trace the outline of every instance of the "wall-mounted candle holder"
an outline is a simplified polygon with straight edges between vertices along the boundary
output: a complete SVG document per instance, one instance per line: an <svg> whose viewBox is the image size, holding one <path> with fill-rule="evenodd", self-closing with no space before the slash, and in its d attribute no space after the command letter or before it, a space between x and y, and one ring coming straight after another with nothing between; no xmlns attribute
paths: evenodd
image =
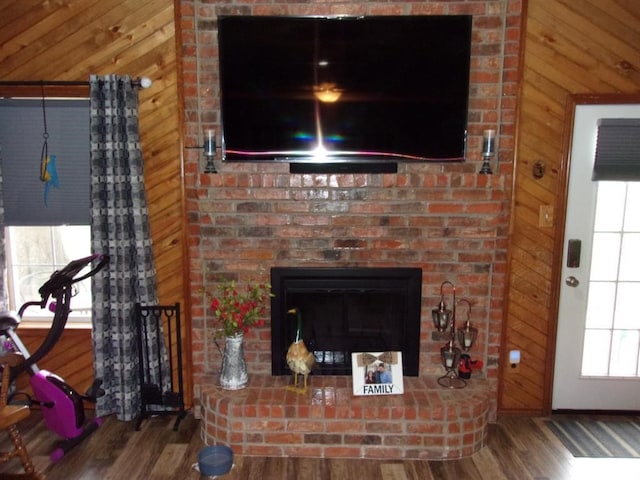
<svg viewBox="0 0 640 480"><path fill-rule="evenodd" d="M216 150L216 146L215 131L211 129L207 129L205 133L204 143L203 147L206 160L206 164L205 166L204 173L217 173L214 163L215 154Z"/></svg>
<svg viewBox="0 0 640 480"><path fill-rule="evenodd" d="M482 149L483 163L481 168L479 172L481 174L493 174L490 164L491 160L495 153L495 140L496 130L489 129L484 131L483 136L483 144Z"/></svg>
<svg viewBox="0 0 640 480"><path fill-rule="evenodd" d="M185 147L191 149L199 149L203 150L206 161L205 167L203 171L204 173L211 174L217 173L214 162L216 152L217 144L216 146L215 131L212 129L205 129L204 136L203 145L198 147Z"/></svg>

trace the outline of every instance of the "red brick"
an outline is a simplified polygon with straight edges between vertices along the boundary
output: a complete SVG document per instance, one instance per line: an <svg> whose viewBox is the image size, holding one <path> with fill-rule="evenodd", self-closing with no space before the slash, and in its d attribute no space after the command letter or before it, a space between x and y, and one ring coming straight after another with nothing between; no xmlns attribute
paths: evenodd
<svg viewBox="0 0 640 480"><path fill-rule="evenodd" d="M287 433L269 433L264 435L264 442L268 444L278 444L295 445L299 445L303 443L303 434Z"/></svg>
<svg viewBox="0 0 640 480"><path fill-rule="evenodd" d="M379 447L365 446L363 448L364 454L364 458L392 459L404 458L404 450L399 448L387 447Z"/></svg>
<svg viewBox="0 0 640 480"><path fill-rule="evenodd" d="M325 422L319 421L293 420L288 420L286 426L286 430L294 432L325 432Z"/></svg>
<svg viewBox="0 0 640 480"><path fill-rule="evenodd" d="M324 457L329 458L362 458L362 451L360 447L340 447L328 446L324 448Z"/></svg>
<svg viewBox="0 0 640 480"><path fill-rule="evenodd" d="M341 421L337 422L326 422L326 431L330 433L355 433L364 432L366 427L365 423L361 421Z"/></svg>

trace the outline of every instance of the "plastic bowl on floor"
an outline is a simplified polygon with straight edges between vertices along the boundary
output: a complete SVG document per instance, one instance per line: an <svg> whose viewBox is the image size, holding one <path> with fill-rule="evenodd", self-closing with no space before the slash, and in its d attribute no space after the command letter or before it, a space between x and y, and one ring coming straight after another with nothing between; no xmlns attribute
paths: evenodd
<svg viewBox="0 0 640 480"><path fill-rule="evenodd" d="M229 447L222 445L216 445L207 447L201 450L198 455L198 466L201 474L208 476L224 475L229 472L233 465L233 451Z"/></svg>

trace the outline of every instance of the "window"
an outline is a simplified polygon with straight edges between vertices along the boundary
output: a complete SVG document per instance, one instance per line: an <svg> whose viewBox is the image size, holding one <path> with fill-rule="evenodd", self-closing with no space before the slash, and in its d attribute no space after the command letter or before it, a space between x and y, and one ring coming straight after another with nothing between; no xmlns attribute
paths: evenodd
<svg viewBox="0 0 640 480"><path fill-rule="evenodd" d="M7 294L10 309L17 311L25 302L40 301L39 289L51 275L72 260L90 255L90 225L89 102L86 98L65 99L43 98L0 98L0 149L2 169L7 279ZM91 282L87 280L74 285L76 293L71 302L70 322L78 322L84 326L91 323ZM46 188L40 177L46 126L46 153L56 160L59 187L50 189L45 197ZM32 306L23 315L24 325L47 326L54 315L49 309Z"/></svg>
<svg viewBox="0 0 640 480"><path fill-rule="evenodd" d="M5 228L8 296L10 308L16 311L27 301L40 301L39 289L55 270L59 270L72 260L90 255L90 225L69 225L67 226L10 226ZM89 279L75 284L74 296L71 302L72 311L69 317L70 322L90 323L91 313L91 283ZM37 305L26 309L23 319L28 322L49 322L53 317L48 308L41 309Z"/></svg>

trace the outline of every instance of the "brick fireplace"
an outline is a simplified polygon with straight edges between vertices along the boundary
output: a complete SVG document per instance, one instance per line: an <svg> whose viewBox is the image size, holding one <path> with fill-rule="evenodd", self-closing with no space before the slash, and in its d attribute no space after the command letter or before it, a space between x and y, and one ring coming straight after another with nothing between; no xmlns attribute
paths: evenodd
<svg viewBox="0 0 640 480"><path fill-rule="evenodd" d="M457 458L477 452L485 444L490 411L490 390L487 382L478 375L463 392L444 389L436 383L436 377L420 378L419 365L422 292L422 270L418 268L292 268L277 267L270 270L274 296L271 303L271 373L253 375L247 388L241 391L224 391L213 376L202 388L203 438L207 444L220 443L231 444L238 454L251 455L430 459ZM351 353L361 352L402 351L405 394L394 396L353 396ZM307 347L315 356L316 366L308 381L310 385L306 393L293 392L285 388L292 383L291 372L286 364L286 352L295 335L296 317L287 313L295 305L303 314L302 336Z"/></svg>
<svg viewBox="0 0 640 480"><path fill-rule="evenodd" d="M220 129L217 59L216 18L219 14L292 15L473 14L473 42L467 162L454 164L399 164L397 174L289 174L288 165L216 164L219 174L205 174L203 159L197 149L184 149L184 183L189 226L191 354L196 409L205 421L203 435L207 443L230 443L238 453L278 455L337 456L394 456L400 447L404 458L450 458L470 454L483 444L487 422L495 420L508 228L516 103L521 2L517 0L453 2L449 0L360 2L350 0L272 3L246 1L180 0L179 36L182 47L182 81L184 88L185 146L201 145L203 128ZM419 377L407 377L405 395L375 399L367 403L352 396L348 376L311 376L309 394L291 396L281 388L290 377L271 375L272 350L269 311L264 327L253 330L246 338L245 347L250 377L249 388L232 394L216 387L220 356L211 338L216 327L208 306L217 277L236 278L239 284L269 281L271 268L289 266L316 268L419 268L422 272L418 365ZM470 318L480 333L470 356L484 362L484 371L474 373L468 388L458 391L443 390L434 380L443 373L438 354L443 341L434 331L429 312L440 301L440 284L447 279L456 285L457 296L471 302ZM493 175L480 175L482 131L487 128L498 129L497 153ZM460 306L461 318L468 313Z"/></svg>

